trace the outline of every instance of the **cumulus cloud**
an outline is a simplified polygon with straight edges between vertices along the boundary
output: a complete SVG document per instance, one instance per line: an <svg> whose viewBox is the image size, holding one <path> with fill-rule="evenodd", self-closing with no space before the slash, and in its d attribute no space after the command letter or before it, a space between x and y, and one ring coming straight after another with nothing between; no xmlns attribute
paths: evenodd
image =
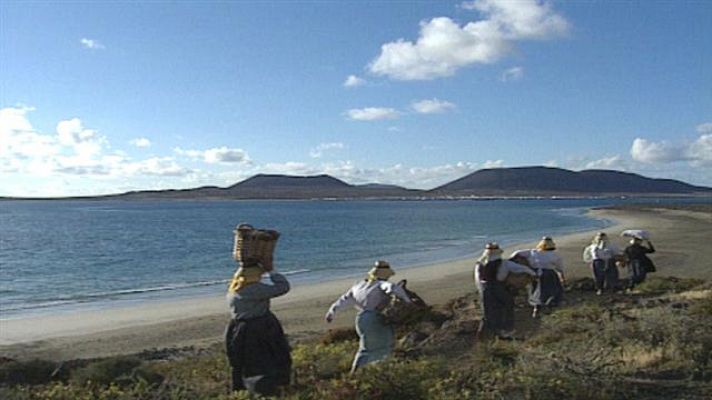
<svg viewBox="0 0 712 400"><path fill-rule="evenodd" d="M696 127L696 131L701 134L698 138L692 141L685 141L678 143L672 143L668 141L661 141L657 142L648 140L643 138L636 138L631 146L630 153L633 159L640 162L650 164L661 164L679 162L685 161L694 166L712 166L712 123L704 123Z"/></svg>
<svg viewBox="0 0 712 400"><path fill-rule="evenodd" d="M100 41L94 39L82 38L80 41L81 45L85 48L95 50L101 50L105 49L105 46L99 42Z"/></svg>
<svg viewBox="0 0 712 400"><path fill-rule="evenodd" d="M434 98L429 100L423 100L413 103L412 107L416 112L424 114L442 113L456 108L456 105L450 102L439 100Z"/></svg>
<svg viewBox="0 0 712 400"><path fill-rule="evenodd" d="M355 87L364 85L367 81L355 75L349 75L346 79L343 84L344 87Z"/></svg>
<svg viewBox="0 0 712 400"><path fill-rule="evenodd" d="M504 167L504 161L502 160L487 160L483 165L482 167L487 169L500 168Z"/></svg>
<svg viewBox="0 0 712 400"><path fill-rule="evenodd" d="M366 107L368 108L356 109L351 109L346 112L346 114L350 119L354 120L365 121L369 121L389 119L395 119L399 118L400 114L399 112L392 108Z"/></svg>
<svg viewBox="0 0 712 400"><path fill-rule="evenodd" d="M504 82L508 82L517 81L522 79L524 75L524 71L523 67L514 67L504 70L500 76L500 81Z"/></svg>
<svg viewBox="0 0 712 400"><path fill-rule="evenodd" d="M125 169L127 173L134 175L165 176L179 177L191 174L194 171L183 167L176 163L174 159L170 157L154 157L127 165Z"/></svg>
<svg viewBox="0 0 712 400"><path fill-rule="evenodd" d="M274 174L301 175L314 175L323 173L321 169L312 165L300 162L287 162L283 163L267 163L258 170L263 173Z"/></svg>
<svg viewBox="0 0 712 400"><path fill-rule="evenodd" d="M553 11L550 4L536 0L523 0L515 2L506 0L479 0L465 3L462 8L478 11L484 19L467 23L462 26L448 17L439 17L421 22L419 36L414 42L401 39L381 45L381 54L369 64L368 68L371 73L399 80L428 80L452 75L461 68L476 64L490 64L498 61L511 52L517 42L525 40L544 40L563 36L569 29L569 24L565 18Z"/></svg>
<svg viewBox="0 0 712 400"><path fill-rule="evenodd" d="M712 166L712 132L701 136L690 145L687 151L687 157L691 160L693 165L700 166Z"/></svg>
<svg viewBox="0 0 712 400"><path fill-rule="evenodd" d="M142 148L146 148L151 146L151 143L149 139L143 137L139 138L132 139L129 143L132 145L136 147Z"/></svg>
<svg viewBox="0 0 712 400"><path fill-rule="evenodd" d="M252 163L246 151L238 148L229 148L225 146L216 148L213 148L205 150L186 150L179 148L175 148L174 151L177 155L185 156L194 160L199 160L209 164L233 164L231 163L247 164Z"/></svg>
<svg viewBox="0 0 712 400"><path fill-rule="evenodd" d="M604 169L623 170L627 169L626 161L619 155L614 155L609 157L605 157L601 159L590 161L585 164L585 169Z"/></svg>
<svg viewBox="0 0 712 400"><path fill-rule="evenodd" d="M705 134L712 133L712 122L707 122L701 124L696 127L696 131L701 134Z"/></svg>
<svg viewBox="0 0 712 400"><path fill-rule="evenodd" d="M634 141L630 150L630 154L634 160L645 163L666 163L684 160L684 147L681 145L673 144L666 141L655 142L640 138L636 138Z"/></svg>
<svg viewBox="0 0 712 400"><path fill-rule="evenodd" d="M44 134L36 131L29 120L28 113L35 110L24 106L0 109L0 170L20 176L26 174L33 177L88 176L120 179L138 176L186 176L194 172L179 165L171 158L153 158L145 160L133 161L124 153L110 150L108 139L93 129L86 128L80 118L73 118L58 122L55 134ZM38 188L28 188L26 192L31 193Z"/></svg>
<svg viewBox="0 0 712 400"><path fill-rule="evenodd" d="M344 149L344 144L340 142L333 142L331 143L322 143L310 150L309 155L313 158L318 158L322 157L323 153L330 150L339 149Z"/></svg>

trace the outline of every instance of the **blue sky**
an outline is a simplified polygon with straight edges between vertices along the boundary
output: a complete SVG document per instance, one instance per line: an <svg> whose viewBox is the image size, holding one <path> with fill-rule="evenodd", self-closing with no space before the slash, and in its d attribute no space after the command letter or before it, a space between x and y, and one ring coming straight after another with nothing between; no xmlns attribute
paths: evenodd
<svg viewBox="0 0 712 400"><path fill-rule="evenodd" d="M86 195L148 189L185 188L207 185L227 186L260 172L305 175L327 173L351 183L379 182L429 189L482 168L547 165L577 170L589 168L615 169L712 186L712 11L712 2L614 2L504 1L500 0L393 2L25 2L8 0L0 2L0 195L21 196Z"/></svg>

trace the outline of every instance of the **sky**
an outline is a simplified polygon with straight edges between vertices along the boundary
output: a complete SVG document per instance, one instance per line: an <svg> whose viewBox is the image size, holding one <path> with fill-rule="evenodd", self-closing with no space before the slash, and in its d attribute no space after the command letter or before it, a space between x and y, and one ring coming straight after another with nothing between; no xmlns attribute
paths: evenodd
<svg viewBox="0 0 712 400"><path fill-rule="evenodd" d="M712 1L551 1L529 0L421 1L128 2L4 1L0 2L0 196L56 197L119 193L131 190L179 189L211 185L225 187L259 173L299 175L328 174L352 184L381 183L428 190L483 168L543 165L571 169L613 169L712 187L712 23Z"/></svg>

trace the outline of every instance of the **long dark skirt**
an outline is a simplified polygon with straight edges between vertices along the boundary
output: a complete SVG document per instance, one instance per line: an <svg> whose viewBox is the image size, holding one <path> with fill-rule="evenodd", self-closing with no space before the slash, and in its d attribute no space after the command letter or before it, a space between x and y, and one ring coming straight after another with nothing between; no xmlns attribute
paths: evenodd
<svg viewBox="0 0 712 400"><path fill-rule="evenodd" d="M557 274L554 270L548 269L541 269L541 274L534 284L530 287L529 296L529 304L533 306L540 306L544 305L551 306L557 306L563 297L563 287Z"/></svg>
<svg viewBox="0 0 712 400"><path fill-rule="evenodd" d="M630 264L631 270L630 288L632 289L635 286L643 282L646 278L647 274L647 270L644 264L641 260L632 260Z"/></svg>
<svg viewBox="0 0 712 400"><path fill-rule="evenodd" d="M592 262L592 268L596 289L597 290L601 290L605 289L610 290L618 290L620 285L618 269L613 259L605 260L598 259Z"/></svg>
<svg viewBox="0 0 712 400"><path fill-rule="evenodd" d="M511 333L514 327L514 301L512 295L502 282L486 282L482 284L482 298L483 318L480 325L479 332L486 330L498 335L505 333Z"/></svg>
<svg viewBox="0 0 712 400"><path fill-rule="evenodd" d="M232 370L232 390L245 390L264 395L272 395L276 394L278 386L290 384L291 364L290 348L279 321L270 311L266 315L246 320L231 320L226 329L225 335L227 356Z"/></svg>

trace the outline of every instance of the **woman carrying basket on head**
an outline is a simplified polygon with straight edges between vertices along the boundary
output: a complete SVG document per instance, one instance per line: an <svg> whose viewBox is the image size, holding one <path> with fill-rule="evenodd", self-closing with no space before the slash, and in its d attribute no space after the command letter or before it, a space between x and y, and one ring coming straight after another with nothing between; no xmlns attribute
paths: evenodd
<svg viewBox="0 0 712 400"><path fill-rule="evenodd" d="M365 280L356 283L345 293L331 305L325 317L327 323L333 321L336 311L352 304L358 311L355 321L356 330L360 338L359 347L354 359L351 370L352 373L366 364L379 361L387 357L392 352L394 345L394 335L393 328L385 322L381 312L389 303L393 294L407 303L411 303L411 300L403 288L388 281L395 273L386 261L377 261Z"/></svg>
<svg viewBox="0 0 712 400"><path fill-rule="evenodd" d="M245 239L236 237L236 250L234 254L240 265L229 285L227 297L232 317L225 331L226 352L231 368L232 383L230 388L234 391L247 389L251 392L267 396L277 394L279 386L290 384L291 364L290 348L279 321L270 310L270 299L283 295L290 290L290 284L284 276L272 270L271 264L265 265L263 259L238 252L238 239ZM271 262L271 255L265 258ZM277 233L273 238L276 242Z"/></svg>

